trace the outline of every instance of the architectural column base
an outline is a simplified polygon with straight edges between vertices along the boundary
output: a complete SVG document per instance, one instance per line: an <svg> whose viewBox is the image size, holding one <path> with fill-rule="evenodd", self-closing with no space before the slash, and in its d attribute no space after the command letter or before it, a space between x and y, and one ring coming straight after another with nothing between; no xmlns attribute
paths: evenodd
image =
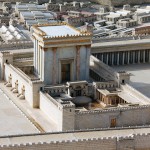
<svg viewBox="0 0 150 150"><path fill-rule="evenodd" d="M21 98L21 100L25 99L25 96L21 94L19 97L20 100Z"/></svg>
<svg viewBox="0 0 150 150"><path fill-rule="evenodd" d="M15 89L11 92L15 93L18 93L18 90L14 88Z"/></svg>
<svg viewBox="0 0 150 150"><path fill-rule="evenodd" d="M11 83L7 83L6 86L7 87L12 87L12 84Z"/></svg>

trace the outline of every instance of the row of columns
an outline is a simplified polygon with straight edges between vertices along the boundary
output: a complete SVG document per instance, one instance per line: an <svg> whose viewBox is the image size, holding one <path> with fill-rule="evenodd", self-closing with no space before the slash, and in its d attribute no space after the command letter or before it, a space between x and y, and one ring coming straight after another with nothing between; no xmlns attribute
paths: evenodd
<svg viewBox="0 0 150 150"><path fill-rule="evenodd" d="M150 62L150 50L138 50L134 51L128 51L112 52L98 53L92 54L106 64L111 65L109 66L114 65L119 65L130 64L141 63Z"/></svg>
<svg viewBox="0 0 150 150"><path fill-rule="evenodd" d="M102 101L104 104L109 105L116 105L124 103L128 103L126 101L119 97L117 95L112 97L113 96L105 96L101 93L98 91L97 92L97 96L98 100Z"/></svg>

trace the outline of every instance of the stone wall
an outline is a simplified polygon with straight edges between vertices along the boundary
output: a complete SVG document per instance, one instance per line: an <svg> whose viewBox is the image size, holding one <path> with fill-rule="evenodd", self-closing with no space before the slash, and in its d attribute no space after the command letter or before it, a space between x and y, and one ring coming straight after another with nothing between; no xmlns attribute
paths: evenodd
<svg viewBox="0 0 150 150"><path fill-rule="evenodd" d="M57 102L55 101L57 100L55 100L46 93L44 93L40 92L40 108L47 116L50 120L56 124L56 130L58 131L62 131L62 116L63 118L62 108L59 108L62 106L59 106Z"/></svg>
<svg viewBox="0 0 150 150"><path fill-rule="evenodd" d="M27 144L25 145L21 144L20 146L18 145L11 146L7 147L8 146L0 147L0 150L31 150L35 150L33 149L40 150L72 150L91 150L95 149L102 150L115 150L116 148L116 140L115 138L113 139L103 139L105 140L97 139L86 140L72 141L73 142L67 141L58 142L44 143L40 143L40 142L37 144Z"/></svg>
<svg viewBox="0 0 150 150"><path fill-rule="evenodd" d="M58 149L65 150L71 150L69 149L76 150L91 150L95 149L102 150L128 150L126 149L135 150L149 150L150 148L150 134L140 133L142 134L132 134L127 136L117 137L117 135L116 135L113 137L107 137L95 138L92 134L90 138L86 138L86 136L83 138L84 133L87 133L82 131L83 132L75 132L76 136L78 134L77 138L75 140L71 140L68 134L67 133L57 133L54 135L52 135L56 137L60 140L58 141L53 141L53 139L49 138L50 139L49 142L41 142L44 140L38 140L38 142L36 139L38 135L29 135L27 137L22 135L23 136L14 137L16 136L8 137L3 137L2 140L6 141L5 140L4 138L7 138L9 141L10 139L12 140L17 138L18 140L24 138L24 140L22 144L18 144L19 142L16 144L8 145L10 144L5 145L1 144L0 149L1 150L35 150L33 149L40 150L60 150ZM28 143L27 140L29 136L29 138L31 138L30 136L32 136L32 138L33 141L37 141ZM43 139L47 139L50 134L44 134L46 135L42 135ZM62 134L67 136L64 140ZM88 131L88 135L89 134L93 131ZM79 134L81 137L81 139L79 139ZM74 134L75 133L72 133L72 137ZM99 131L98 131L96 132L101 132Z"/></svg>
<svg viewBox="0 0 150 150"><path fill-rule="evenodd" d="M40 92L40 109L46 114L49 119L55 123L56 129L53 130L58 131L74 130L74 126L75 114L74 110L75 110L74 106L67 104L69 105L64 105L59 103L49 95L50 94ZM66 102L68 101L64 102L64 103L68 103Z"/></svg>
<svg viewBox="0 0 150 150"><path fill-rule="evenodd" d="M6 64L4 64L5 68L5 74L4 72L5 77L4 77L7 82L9 81L9 78L11 74L12 80L12 88L15 88L16 84L14 83L18 82L18 86L17 91L18 94L22 93L22 89L24 86L25 92L25 98L29 103L32 107L39 107L39 93L38 95L39 90L43 83L39 80L35 81L31 81L31 79L22 71L9 64L4 63Z"/></svg>
<svg viewBox="0 0 150 150"><path fill-rule="evenodd" d="M111 119L116 119L116 127L124 127L133 126L150 124L150 117L149 119L150 111L150 106L143 106L133 107L129 106L131 107L117 108L113 108L105 110L90 111L80 112L76 112L75 119L75 128L76 130L83 129L102 128L106 128L111 127Z"/></svg>
<svg viewBox="0 0 150 150"><path fill-rule="evenodd" d="M12 50L15 49L13 50L20 49L33 48L33 42L31 41L23 41L25 42L21 41L23 42L16 42L2 43L0 41L0 51L5 50Z"/></svg>

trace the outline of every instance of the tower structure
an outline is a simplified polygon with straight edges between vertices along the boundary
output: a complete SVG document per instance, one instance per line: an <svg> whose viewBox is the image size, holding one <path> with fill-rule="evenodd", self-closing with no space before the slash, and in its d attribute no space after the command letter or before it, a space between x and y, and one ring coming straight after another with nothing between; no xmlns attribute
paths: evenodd
<svg viewBox="0 0 150 150"><path fill-rule="evenodd" d="M89 33L85 33L81 32L76 29L65 23L61 23L59 24L55 24L37 25L33 27L34 47L34 67L36 75L42 80L43 80L45 85L51 85L60 84L67 81L73 81L88 80L89 78L89 60L91 48L91 34Z"/></svg>

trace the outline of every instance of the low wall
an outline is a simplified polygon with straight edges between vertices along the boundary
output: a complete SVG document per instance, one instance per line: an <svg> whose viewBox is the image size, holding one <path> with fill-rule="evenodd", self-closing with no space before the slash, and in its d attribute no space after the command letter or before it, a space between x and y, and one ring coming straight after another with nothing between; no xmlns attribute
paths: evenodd
<svg viewBox="0 0 150 150"><path fill-rule="evenodd" d="M25 145L21 144L20 146L16 145L7 147L8 146L0 147L0 150L31 150L35 150L33 149L40 150L72 150L70 149L77 150L91 150L95 149L102 150L116 150L116 140L114 137L114 140L110 139L102 139L104 140L99 139L95 139L83 140L75 141L75 140L70 142L70 141L55 142L47 143L46 142L42 143L39 142L38 144L27 144Z"/></svg>
<svg viewBox="0 0 150 150"><path fill-rule="evenodd" d="M70 149L77 150L91 150L95 149L102 150L129 150L127 149L134 150L149 150L150 148L150 134L143 133L139 134L132 134L125 136L117 137L119 136L115 135L114 130L112 130L112 135L111 137L107 136L107 130L104 137L98 137L96 134L100 134L101 131L98 131L94 134L92 134L92 131L84 132L78 132L58 133L51 133L43 135L41 135L41 140L39 139L40 135L31 135L25 136L27 135L18 136L2 137L0 138L2 142L0 146L0 150L34 150L32 149L41 150L72 150ZM86 134L90 134L90 139L85 136L83 138L83 135L88 135ZM9 141L13 140L12 145ZM32 138L31 142L28 142L30 138L31 140ZM7 143L5 146L6 141L7 139ZM21 140L20 142L18 141Z"/></svg>
<svg viewBox="0 0 150 150"><path fill-rule="evenodd" d="M57 131L61 131L74 130L74 125L75 111L74 104L73 106L70 102L67 104L66 105L67 101L59 103L48 94L46 93L40 92L40 108L47 116L53 123L54 121L55 126L54 130Z"/></svg>
<svg viewBox="0 0 150 150"><path fill-rule="evenodd" d="M15 83L18 79L18 94L22 92L23 85L25 88L25 98L29 103L32 107L38 107L39 105L39 94L38 96L39 89L42 84L42 82L40 81L35 81L31 82L30 78L24 73L17 69L11 65L9 64L5 64L5 79L7 82L10 75L11 73L12 79L12 88L16 87L15 86Z"/></svg>
<svg viewBox="0 0 150 150"><path fill-rule="evenodd" d="M56 130L61 131L62 131L62 122L63 112L61 107L60 109L61 105L60 107L59 104L54 100L46 93L44 93L40 92L40 108L47 116L56 126Z"/></svg>
<svg viewBox="0 0 150 150"><path fill-rule="evenodd" d="M12 50L15 49L13 50L20 49L33 48L33 42L31 41L21 41L23 42L19 42L5 43L0 43L0 51L7 50Z"/></svg>
<svg viewBox="0 0 150 150"><path fill-rule="evenodd" d="M134 35L136 36L130 35L126 35L122 36L110 37L93 37L92 42L95 43L106 42L110 42L115 41L113 42L120 41L125 41L134 40L132 41L137 40L142 39L140 40L145 39L149 39L150 37L150 35Z"/></svg>
<svg viewBox="0 0 150 150"><path fill-rule="evenodd" d="M111 119L116 119L116 127L126 127L133 126L146 125L150 124L150 106L146 105L148 106L127 107L119 108L114 108L103 110L92 111L76 112L75 117L75 130L83 129L102 128L107 128L111 127Z"/></svg>

